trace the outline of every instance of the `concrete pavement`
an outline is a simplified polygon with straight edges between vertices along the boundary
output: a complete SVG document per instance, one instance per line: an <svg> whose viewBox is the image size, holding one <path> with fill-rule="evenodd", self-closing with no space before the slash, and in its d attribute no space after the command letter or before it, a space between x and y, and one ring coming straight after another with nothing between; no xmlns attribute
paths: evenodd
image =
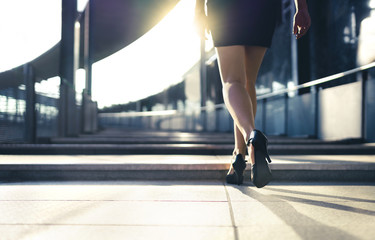
<svg viewBox="0 0 375 240"><path fill-rule="evenodd" d="M227 185L219 181L123 181L45 182L0 183L0 240L25 239L88 239L92 240L101 239L190 239L218 240L261 239L373 239L375 235L375 185L371 183L288 183L274 182L262 189L258 189L247 183L241 186Z"/></svg>

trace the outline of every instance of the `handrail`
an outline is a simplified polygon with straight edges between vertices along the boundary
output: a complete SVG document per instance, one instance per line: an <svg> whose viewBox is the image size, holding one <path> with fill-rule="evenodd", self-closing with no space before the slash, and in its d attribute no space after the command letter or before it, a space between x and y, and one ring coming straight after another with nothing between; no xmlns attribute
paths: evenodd
<svg viewBox="0 0 375 240"><path fill-rule="evenodd" d="M372 63L359 67L339 73L318 79L305 83L295 86L284 89L278 90L271 93L263 94L257 97L257 100L261 100L276 96L290 92L300 89L315 86L324 83L335 80L339 78L353 74L371 68L375 67L375 62ZM106 117L115 116L113 115L120 116L136 117L143 116L163 116L179 114L181 113L181 111L175 110L165 110L161 111L157 111L135 112L131 112L109 113L100 113L101 116ZM225 103L217 104L210 106L203 106L195 109L201 111L206 111L212 109L225 108Z"/></svg>
<svg viewBox="0 0 375 240"><path fill-rule="evenodd" d="M180 113L176 110L162 110L160 111L153 111L135 112L124 112L106 113L98 113L103 117L115 117L113 116L120 117L134 117L153 116L161 116L174 115L178 113Z"/></svg>
<svg viewBox="0 0 375 240"><path fill-rule="evenodd" d="M257 97L257 100L261 100L272 97L287 93L298 90L304 88L315 86L320 84L332 81L337 79L343 77L362 71L370 68L375 67L375 62L372 62L372 63L359 67L346 71L332 75L318 79L310 81L311 82L304 83L296 86L290 87L272 92L271 93L263 94Z"/></svg>

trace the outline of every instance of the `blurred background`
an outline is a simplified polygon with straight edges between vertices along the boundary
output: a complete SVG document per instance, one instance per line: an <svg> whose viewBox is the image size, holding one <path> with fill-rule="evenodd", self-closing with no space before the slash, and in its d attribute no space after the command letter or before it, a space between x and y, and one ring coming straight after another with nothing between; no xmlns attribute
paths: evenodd
<svg viewBox="0 0 375 240"><path fill-rule="evenodd" d="M56 137L77 136L83 133L94 133L104 129L145 129L192 132L233 132L233 123L223 103L216 54L209 36L207 41L201 41L195 31L193 23L195 0L32 0L0 1L0 143L22 142L35 143ZM271 46L266 55L257 81L258 109L255 126L269 135L316 138L324 140L339 140L354 139L366 142L375 142L375 33L375 0L320 0L308 1L312 24L308 35L297 41L292 33L292 25L295 9L293 0L282 0L280 19Z"/></svg>

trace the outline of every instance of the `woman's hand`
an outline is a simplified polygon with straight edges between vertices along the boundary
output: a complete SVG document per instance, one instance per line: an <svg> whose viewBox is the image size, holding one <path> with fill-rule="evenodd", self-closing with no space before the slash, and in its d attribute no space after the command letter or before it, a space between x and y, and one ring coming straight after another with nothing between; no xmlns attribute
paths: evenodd
<svg viewBox="0 0 375 240"><path fill-rule="evenodd" d="M294 17L293 28L293 32L296 36L296 39L298 39L305 35L307 32L311 24L311 21L309 13L307 7L305 7L307 8L297 9L295 14Z"/></svg>

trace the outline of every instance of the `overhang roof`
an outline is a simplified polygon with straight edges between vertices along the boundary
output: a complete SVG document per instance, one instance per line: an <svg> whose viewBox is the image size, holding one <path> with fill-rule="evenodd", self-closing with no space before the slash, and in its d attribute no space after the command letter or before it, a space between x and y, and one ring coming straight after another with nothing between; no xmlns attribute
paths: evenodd
<svg viewBox="0 0 375 240"><path fill-rule="evenodd" d="M90 30L92 31L93 62L98 61L114 53L130 44L147 32L161 20L176 4L180 0L91 0L92 13L92 26ZM60 47L60 43L57 44L35 59L29 62L33 67L37 82L59 75ZM0 73L0 89L11 87L16 87L23 83L23 64L10 70ZM80 67L83 67L83 29L81 26L81 32L80 37L81 41L80 48ZM79 20L82 27L85 13L87 8L81 15Z"/></svg>

